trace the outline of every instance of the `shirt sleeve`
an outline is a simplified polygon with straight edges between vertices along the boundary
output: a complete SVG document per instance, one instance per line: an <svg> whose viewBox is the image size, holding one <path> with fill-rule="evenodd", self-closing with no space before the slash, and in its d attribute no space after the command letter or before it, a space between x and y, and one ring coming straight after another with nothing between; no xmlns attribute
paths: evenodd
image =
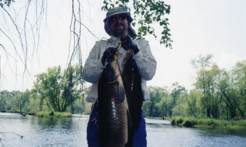
<svg viewBox="0 0 246 147"><path fill-rule="evenodd" d="M99 43L100 42L96 42L96 43L92 49L89 55L89 56L86 61L83 69L82 76L85 81L92 83L97 83L100 77L103 70L103 66L101 62Z"/></svg>
<svg viewBox="0 0 246 147"><path fill-rule="evenodd" d="M155 74L156 70L157 63L153 55L152 54L148 41L144 40L145 39L141 39L136 42L137 43L140 50L134 57L138 66L140 74L141 74L142 78L142 79L147 80L151 80Z"/></svg>

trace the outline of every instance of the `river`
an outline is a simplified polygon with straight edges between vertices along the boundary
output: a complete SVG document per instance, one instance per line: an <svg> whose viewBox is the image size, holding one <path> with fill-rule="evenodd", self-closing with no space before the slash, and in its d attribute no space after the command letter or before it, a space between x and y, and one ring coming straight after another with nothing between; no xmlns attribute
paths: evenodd
<svg viewBox="0 0 246 147"><path fill-rule="evenodd" d="M88 116L82 115L75 115L71 118L54 119L50 118L38 118L34 116L21 116L20 114L4 113L0 113L0 147L87 147L86 138L86 127L88 119ZM170 121L150 119L146 119L147 125L147 135L148 147L246 147L246 130L214 129L207 129L185 128L177 127L170 125Z"/></svg>

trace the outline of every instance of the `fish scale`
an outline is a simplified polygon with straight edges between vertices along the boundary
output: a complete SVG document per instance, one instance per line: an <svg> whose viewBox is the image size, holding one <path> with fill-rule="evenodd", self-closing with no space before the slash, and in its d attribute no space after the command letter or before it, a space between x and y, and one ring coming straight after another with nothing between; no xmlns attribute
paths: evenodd
<svg viewBox="0 0 246 147"><path fill-rule="evenodd" d="M98 118L99 136L99 140L101 147L124 147L125 145L128 141L128 125L129 121L128 114L128 106L126 96L124 89L123 83L120 72L119 66L117 60L116 60L106 65L106 66L103 72L99 81L98 90ZM114 75L112 79L112 77L108 77L108 72L114 72Z"/></svg>
<svg viewBox="0 0 246 147"><path fill-rule="evenodd" d="M119 67L118 60L121 55L116 53L112 62L107 64L99 80L98 91L98 103L99 111L98 109L99 127L99 141L101 147L132 147L132 139L135 132L139 127L140 118L142 114L141 109L143 102L143 97L141 85L141 76L135 61L133 57L133 53L128 49L124 57L123 64L123 71L121 72ZM121 44L117 44L116 51L121 47Z"/></svg>

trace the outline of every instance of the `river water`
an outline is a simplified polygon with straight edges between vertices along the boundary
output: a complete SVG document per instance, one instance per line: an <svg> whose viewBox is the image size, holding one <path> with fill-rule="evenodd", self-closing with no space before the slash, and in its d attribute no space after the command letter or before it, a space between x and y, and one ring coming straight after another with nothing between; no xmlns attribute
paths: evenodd
<svg viewBox="0 0 246 147"><path fill-rule="evenodd" d="M39 118L32 116L22 116L18 114L4 113L0 113L0 147L87 147L86 138L86 127L88 119L88 116L80 115L75 115L71 118L56 119L48 118ZM185 128L175 127L170 125L170 121L149 119L146 119L147 125L147 135L148 147L246 147L246 130L212 129L205 129Z"/></svg>

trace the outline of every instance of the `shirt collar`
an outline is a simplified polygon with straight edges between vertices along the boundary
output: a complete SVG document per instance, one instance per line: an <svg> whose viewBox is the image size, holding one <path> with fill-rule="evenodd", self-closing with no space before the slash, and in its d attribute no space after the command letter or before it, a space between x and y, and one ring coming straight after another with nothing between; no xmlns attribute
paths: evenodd
<svg viewBox="0 0 246 147"><path fill-rule="evenodd" d="M111 42L115 45L116 45L121 42L120 39L114 36L111 36L109 40L111 41L109 42Z"/></svg>
<svg viewBox="0 0 246 147"><path fill-rule="evenodd" d="M119 40L120 40L120 39L114 36L111 36L110 39L114 41Z"/></svg>

